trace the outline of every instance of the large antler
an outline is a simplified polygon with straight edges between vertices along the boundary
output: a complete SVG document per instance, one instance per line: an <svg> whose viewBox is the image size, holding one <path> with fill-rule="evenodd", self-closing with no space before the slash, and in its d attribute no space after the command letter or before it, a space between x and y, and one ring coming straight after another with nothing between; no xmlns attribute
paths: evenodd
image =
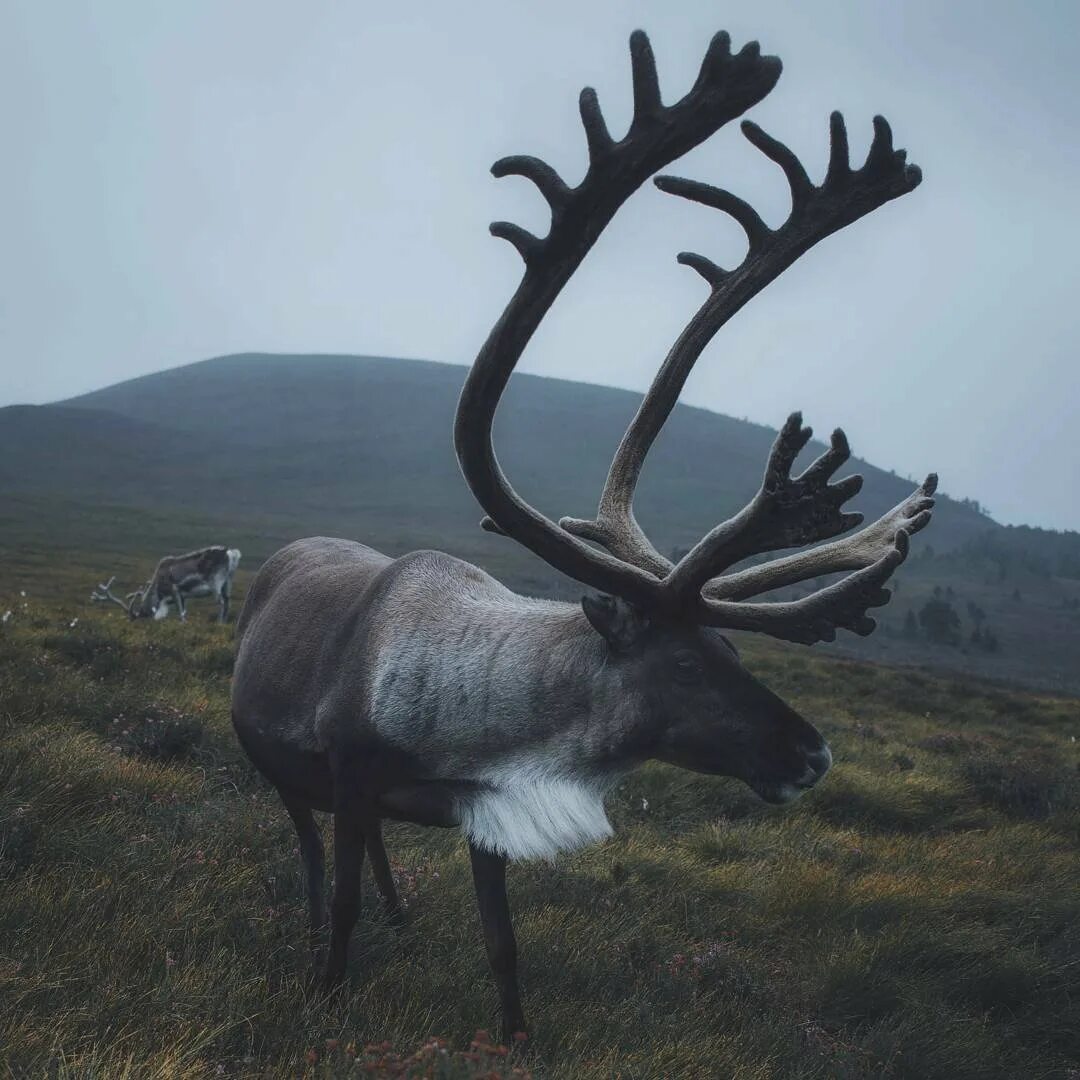
<svg viewBox="0 0 1080 1080"><path fill-rule="evenodd" d="M814 188L793 152L747 121L742 129L750 141L784 169L791 190L792 210L786 223L771 231L748 204L726 191L692 181L666 177L656 179L661 189L728 212L744 229L750 242L747 257L737 271L726 273L700 255L683 253L679 260L699 271L712 286L712 295L704 307L706 330L715 333L739 308L816 243L887 202L914 189L922 179L918 167L906 165L906 152L893 150L890 126L881 116L874 119L875 134L865 165L855 172L850 169L846 128L839 112L831 116L831 155L824 184ZM670 588L695 598L710 578L751 554L820 541L844 532L862 519L840 513L840 506L861 488L861 478L851 477L832 486L826 482L850 454L842 432L835 431L830 449L799 478L790 478L790 466L813 432L801 426L801 416L795 413L783 428L771 454L764 482L757 496L742 513L715 528L687 554L670 576ZM675 366L688 373L703 344L695 342L682 346L687 358L678 357Z"/></svg>
<svg viewBox="0 0 1080 1080"><path fill-rule="evenodd" d="M111 602L122 608L130 616L133 599L138 593L129 594L126 602L121 600L112 593L111 588L116 579L114 574L107 582L98 584L91 592L90 598L91 602Z"/></svg>
<svg viewBox="0 0 1080 1080"><path fill-rule="evenodd" d="M534 157L519 156L502 159L491 168L494 176L520 175L532 180L551 207L551 228L543 240L512 224L500 221L491 226L492 234L511 241L526 264L522 281L479 353L463 388L455 424L455 449L466 481L498 530L517 540L557 569L589 585L648 607L666 606L669 594L661 591L655 573L589 545L555 524L521 499L502 472L492 446L491 429L494 413L513 369L540 321L622 203L650 176L715 133L723 125L763 98L774 86L782 69L778 58L761 56L757 43L750 43L733 57L728 36L722 32L713 38L694 86L678 103L662 105L654 59L646 34L637 30L630 39L635 113L627 135L616 143L608 132L594 91L587 87L580 96L580 111L588 145L589 166L580 185L571 189L548 164Z"/></svg>
<svg viewBox="0 0 1080 1080"><path fill-rule="evenodd" d="M831 157L823 184L814 186L793 151L748 121L741 126L748 140L784 170L791 192L792 210L783 225L771 230L749 204L725 190L677 177L656 177L659 189L729 213L747 233L748 253L737 269L727 272L700 254L682 253L679 261L694 268L711 286L711 293L671 350L616 452L594 521L563 518L558 527L518 497L498 466L491 444L492 416L514 365L546 311L619 206L654 170L698 143L770 90L779 73L779 61L761 57L754 43L732 58L725 34L714 38L693 90L674 107L661 106L652 56L644 33L631 38L635 108L629 133L619 144L610 140L592 90L582 92L581 109L589 145L590 165L582 184L570 190L548 165L534 158L507 158L492 167L497 176L516 174L531 178L552 207L552 229L543 241L510 223L495 223L491 232L512 241L527 265L523 280L473 365L459 404L454 439L464 476L489 515L486 526L515 538L555 567L584 582L650 609L712 625L753 630L805 642L832 639L840 626L864 635L875 627L866 610L888 600L883 584L907 554L909 534L927 524L932 482L886 517L844 542L749 570L724 576L725 569L751 555L828 540L863 520L840 507L861 488L861 476L829 483L849 455L846 438L838 429L825 453L798 477L791 477L792 464L811 436L798 413L789 418L772 449L760 491L743 511L716 527L674 567L655 549L633 518L633 496L644 460L706 344L735 313L817 242L919 184L922 173L892 146L890 126L879 116L867 161L857 171L850 167L846 129L839 113L831 114ZM787 583L843 569L854 570L847 578L796 602L745 604L740 599Z"/></svg>
<svg viewBox="0 0 1080 1080"><path fill-rule="evenodd" d="M602 544L615 555L664 578L664 588L679 597L673 606L695 610L703 621L758 630L803 641L834 636L836 625L868 634L874 624L864 610L884 601L880 586L907 550L896 526L888 533L888 551L881 546L885 520L819 556L811 552L772 564L778 568L767 578L759 566L716 584L710 581L728 567L752 554L814 543L846 531L860 523L862 515L842 512L841 506L861 489L862 477L853 476L831 485L829 480L850 455L845 434L837 429L826 452L798 477L791 477L792 464L813 433L793 413L774 443L759 493L742 512L715 528L674 567L655 550L633 516L633 497L645 457L671 411L694 364L712 337L735 313L814 244L894 198L913 190L922 178L917 166L907 166L905 151L893 151L891 131L883 117L874 118L875 136L865 165L857 171L850 168L846 131L840 114L831 116L831 155L825 181L814 187L798 159L788 148L746 120L741 127L749 140L783 168L791 190L792 208L788 219L773 231L751 207L732 193L693 181L661 176L654 181L660 189L726 212L742 226L748 238L748 253L739 268L726 272L701 255L683 252L678 260L698 271L711 286L711 293L673 347L627 431L613 460L595 520L562 519L561 525L576 535ZM717 599L742 598L795 580L843 569L866 570L867 574L835 586L820 600L793 605L722 606ZM905 518L907 534L925 526L931 500L914 513L928 512L917 522ZM831 626L827 617L830 603L838 619ZM803 573L807 567L830 567Z"/></svg>

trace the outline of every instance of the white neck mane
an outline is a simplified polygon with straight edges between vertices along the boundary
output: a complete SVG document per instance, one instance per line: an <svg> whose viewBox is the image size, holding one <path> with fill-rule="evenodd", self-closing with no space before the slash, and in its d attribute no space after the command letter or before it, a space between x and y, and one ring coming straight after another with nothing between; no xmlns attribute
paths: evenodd
<svg viewBox="0 0 1080 1080"><path fill-rule="evenodd" d="M613 831L604 810L604 795L615 777L584 778L554 772L550 762L519 759L503 763L478 779L491 786L468 797L460 807L462 830L470 841L483 849L500 853L513 860L540 858L553 859L558 855L607 839Z"/></svg>

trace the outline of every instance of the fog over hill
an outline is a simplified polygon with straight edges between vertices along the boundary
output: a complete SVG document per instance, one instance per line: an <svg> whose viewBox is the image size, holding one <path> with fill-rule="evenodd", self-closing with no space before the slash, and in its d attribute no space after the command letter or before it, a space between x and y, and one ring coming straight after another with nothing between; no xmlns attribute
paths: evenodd
<svg viewBox="0 0 1080 1080"><path fill-rule="evenodd" d="M394 554L418 547L438 547L479 562L518 589L569 596L579 589L514 544L478 529L480 512L457 468L450 435L465 367L388 357L251 354L221 357L127 381L55 405L0 408L0 527L9 537L0 550L87 548L152 562L164 550L226 540L244 547L249 570L289 538L320 533L353 537ZM878 614L883 628L867 642L845 635L840 647L878 658L933 662L1054 685L1071 685L1080 636L1080 535L1000 526L966 502L940 497L931 527L916 537L893 603ZM592 516L610 459L641 396L607 387L521 374L512 379L496 419L495 442L503 468L521 493L548 516ZM673 413L647 462L636 503L639 518L661 551L689 546L756 492L775 430L680 404ZM917 483L854 458L841 474L857 471L865 476L863 491L849 504L872 520L907 496ZM906 615L917 619L936 586L959 612L961 624L948 643L903 633ZM968 645L968 634L988 626L1002 639L1001 652L991 657ZM805 417L824 435L844 416ZM803 453L805 462L824 448L817 440ZM963 625L964 611L983 612L971 626ZM948 462L942 462L943 486L948 487Z"/></svg>

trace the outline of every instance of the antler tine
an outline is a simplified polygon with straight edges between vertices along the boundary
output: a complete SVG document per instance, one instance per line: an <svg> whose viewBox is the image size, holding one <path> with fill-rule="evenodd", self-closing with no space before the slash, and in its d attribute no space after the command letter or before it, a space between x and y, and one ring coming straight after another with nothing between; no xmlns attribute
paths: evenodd
<svg viewBox="0 0 1080 1080"><path fill-rule="evenodd" d="M631 34L630 42L634 107L634 113L631 129L644 127L661 111L662 105L655 59L649 39L643 31L637 30Z"/></svg>
<svg viewBox="0 0 1080 1080"><path fill-rule="evenodd" d="M570 196L571 190L551 166L537 157L528 155L515 155L500 159L490 168L494 177L499 178L511 175L519 175L532 181L549 204L553 212L561 210Z"/></svg>
<svg viewBox="0 0 1080 1080"><path fill-rule="evenodd" d="M839 540L712 579L702 591L707 598L721 600L740 600L821 576L838 572L865 569L884 557L894 545L897 534L902 531L911 537L930 523L938 479L936 474L930 474L913 493L874 522L859 531Z"/></svg>
<svg viewBox="0 0 1080 1080"><path fill-rule="evenodd" d="M730 192L705 183L671 176L656 177L654 182L661 191L679 196L725 212L741 226L746 234L751 255L756 254L765 246L772 232L762 219L749 203Z"/></svg>
<svg viewBox="0 0 1080 1080"><path fill-rule="evenodd" d="M786 145L766 133L753 121L743 120L740 126L744 135L754 146L782 168L787 179L791 195L793 210L801 208L809 198L814 190L813 185L800 160Z"/></svg>
<svg viewBox="0 0 1080 1080"><path fill-rule="evenodd" d="M532 181L549 204L553 217L561 212L570 196L570 190L555 170L541 159L527 155L516 155L501 159L492 166L491 172L497 178L513 175L519 175ZM543 241L520 226L509 222L494 222L489 228L492 235L507 240L513 244L527 265L543 250Z"/></svg>
<svg viewBox="0 0 1080 1080"><path fill-rule="evenodd" d="M515 248L527 266L531 264L533 260L543 249L543 242L537 237L522 227L510 222L500 221L490 224L489 229L492 236L509 241Z"/></svg>
<svg viewBox="0 0 1080 1080"><path fill-rule="evenodd" d="M660 590L657 575L671 565L657 555L663 569L645 568L591 546L537 512L517 495L500 469L491 442L492 417L511 372L543 316L623 202L651 175L701 142L766 95L778 79L781 67L776 57L762 57L755 42L732 57L726 34L714 37L693 88L673 106L663 106L651 48L644 33L636 30L630 40L635 112L627 134L616 143L609 134L594 91L585 89L579 102L589 153L589 166L579 186L570 189L550 166L534 157L503 158L492 168L496 176L521 175L533 181L551 206L551 228L543 240L507 221L493 224L492 233L513 243L526 264L522 281L478 355L463 388L455 424L455 447L465 479L487 514L486 527L512 537L556 568L587 584L652 608L667 605L669 595Z"/></svg>
<svg viewBox="0 0 1080 1080"><path fill-rule="evenodd" d="M714 34L707 49L700 68L698 77L694 86L694 91L700 92L711 83L717 80L724 64L731 59L731 40L728 32L721 30ZM756 47L758 43L752 42L745 48Z"/></svg>
<svg viewBox="0 0 1080 1080"><path fill-rule="evenodd" d="M677 257L678 262L691 268L701 275L710 286L717 288L730 273L702 255L690 252L680 252Z"/></svg>
<svg viewBox="0 0 1080 1080"><path fill-rule="evenodd" d="M590 163L594 162L607 154L615 144L609 132L600 107L596 91L591 87L586 87L581 92L579 99L579 110L586 137Z"/></svg>
<svg viewBox="0 0 1080 1080"><path fill-rule="evenodd" d="M846 125L841 113L834 110L830 115L830 157L826 175L822 187L828 189L841 187L850 174L850 156Z"/></svg>

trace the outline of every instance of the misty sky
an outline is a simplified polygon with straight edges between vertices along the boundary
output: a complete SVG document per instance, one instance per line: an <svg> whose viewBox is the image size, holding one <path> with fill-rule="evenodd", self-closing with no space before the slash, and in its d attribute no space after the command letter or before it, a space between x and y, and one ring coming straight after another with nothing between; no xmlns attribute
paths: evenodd
<svg viewBox="0 0 1080 1080"><path fill-rule="evenodd" d="M1077 344L1080 154L1077 124L1079 3L805 0L645 3L632 0L438 3L229 1L7 0L0 8L0 120L5 152L0 177L0 404L54 400L144 373L234 351L351 352L469 363L519 278L521 262L509 244L488 237L487 222L507 218L544 233L545 204L524 179L492 180L488 166L506 153L537 153L576 184L586 160L575 100L582 85L595 85L613 134L620 137L631 113L627 36L639 24L651 34L666 102L689 88L712 31L728 28L737 48L752 37L785 62L778 88L749 115L796 150L817 181L827 158L827 113L842 108L859 162L869 142L871 115L882 112L925 176L924 185L817 247L737 317L704 353L684 400L775 426L797 407L821 435L842 423L859 455L906 475L938 470L947 493L978 498L1001 521L1080 529ZM742 232L722 215L647 188L623 209L534 339L521 370L643 390L705 290L700 278L673 261L687 247L731 267L743 256ZM729 187L753 202L773 225L788 212L783 176L730 126L669 171Z"/></svg>

